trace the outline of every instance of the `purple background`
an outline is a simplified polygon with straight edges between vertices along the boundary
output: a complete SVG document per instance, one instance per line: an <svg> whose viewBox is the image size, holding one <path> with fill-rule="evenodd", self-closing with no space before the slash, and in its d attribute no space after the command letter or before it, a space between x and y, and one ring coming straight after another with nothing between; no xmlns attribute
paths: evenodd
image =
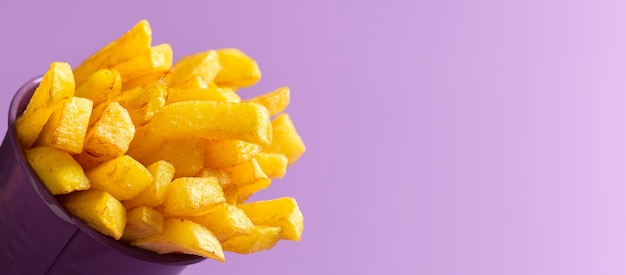
<svg viewBox="0 0 626 275"><path fill-rule="evenodd" d="M3 0L0 4L0 110L7 110L11 96L25 81L44 72L51 61L67 61L74 65L144 17L152 23L155 43L171 42L176 58L207 49L238 46L259 61L264 78L256 87L240 92L245 98L286 84L292 88L292 104L288 110L309 149L302 159L289 170L287 177L255 198L270 198L287 195L297 197L307 222L301 243L281 242L273 250L246 256L228 254L224 265L210 260L187 268L184 274L478 274L626 274L626 76L626 5L624 1L546 1L452 0L430 1L168 1L165 5L150 1L40 1ZM6 121L6 111L1 111L0 120ZM3 121L0 132L7 130Z"/></svg>

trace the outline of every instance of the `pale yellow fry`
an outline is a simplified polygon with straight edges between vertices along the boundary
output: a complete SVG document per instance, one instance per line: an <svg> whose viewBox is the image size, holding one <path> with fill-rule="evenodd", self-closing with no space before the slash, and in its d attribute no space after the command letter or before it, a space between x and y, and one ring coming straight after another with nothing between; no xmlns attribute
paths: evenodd
<svg viewBox="0 0 626 275"><path fill-rule="evenodd" d="M170 186L164 202L160 208L161 212L167 217L189 217L198 216L206 214L225 202L225 197L217 179L213 177L200 178L196 177L184 177L173 180Z"/></svg>
<svg viewBox="0 0 626 275"><path fill-rule="evenodd" d="M185 101L208 100L223 102L237 103L241 102L241 98L229 88L219 88L215 86L210 86L210 88L188 88L174 87L170 88L166 104L168 104Z"/></svg>
<svg viewBox="0 0 626 275"><path fill-rule="evenodd" d="M174 166L168 162L161 160L146 167L153 177L152 183L132 199L123 201L124 206L129 209L139 206L157 207L163 203L173 177L175 172Z"/></svg>
<svg viewBox="0 0 626 275"><path fill-rule="evenodd" d="M115 40L111 42L87 58L83 63L74 69L74 76L76 81L76 85L79 86L83 83L97 70L105 68L111 68L126 61L131 59L150 48L152 40L152 31L147 20L141 20L131 29Z"/></svg>
<svg viewBox="0 0 626 275"><path fill-rule="evenodd" d="M154 46L125 62L112 67L119 72L123 80L128 79L132 79L144 75L157 72L165 72L172 67L172 50L170 44L159 44L161 45Z"/></svg>
<svg viewBox="0 0 626 275"><path fill-rule="evenodd" d="M110 100L116 97L120 94L122 86L122 80L120 75L116 70L102 69L92 74L85 82L76 89L75 96L86 98L93 101L93 106L97 106Z"/></svg>
<svg viewBox="0 0 626 275"><path fill-rule="evenodd" d="M209 101L186 101L166 105L156 114L148 124L138 128L134 139L130 146L132 150L140 150L140 148L158 148L163 141L177 138L190 137L237 139L257 144L269 144L271 140L271 123L266 109L257 104L249 103L238 104Z"/></svg>
<svg viewBox="0 0 626 275"><path fill-rule="evenodd" d="M281 87L274 91L252 98L244 101L247 102L252 102L260 104L267 108L271 117L283 111L288 107L290 100L290 91L288 87Z"/></svg>
<svg viewBox="0 0 626 275"><path fill-rule="evenodd" d="M222 243L222 246L225 251L233 252L241 254L249 254L272 248L279 241L280 237L281 228L269 226L255 225L250 234L234 237Z"/></svg>
<svg viewBox="0 0 626 275"><path fill-rule="evenodd" d="M247 203L236 205L241 209L242 209L255 225L278 226L282 228L281 234L281 238L294 241L300 241L302 234L304 225L303 216L295 199L287 197L277 199Z"/></svg>
<svg viewBox="0 0 626 275"><path fill-rule="evenodd" d="M101 164L94 168L86 171L86 175L91 182L91 188L95 190L102 190L109 193L119 200L125 200L132 199L149 186L153 180L153 175L143 165L127 155L124 155Z"/></svg>
<svg viewBox="0 0 626 275"><path fill-rule="evenodd" d="M223 87L247 87L253 85L259 81L261 77L261 73L257 64L254 60L238 49L230 48L226 48L224 49L218 49L217 52L219 57L219 61L222 68L217 75L214 80L217 85Z"/></svg>
<svg viewBox="0 0 626 275"><path fill-rule="evenodd" d="M146 206L140 206L127 211L127 222L121 240L127 241L131 241L156 235L162 234L165 220L161 213L154 209Z"/></svg>
<svg viewBox="0 0 626 275"><path fill-rule="evenodd" d="M191 220L205 227L215 234L218 239L222 242L237 236L250 234L254 226L251 221L242 210L232 205L224 204L205 215L191 218Z"/></svg>
<svg viewBox="0 0 626 275"><path fill-rule="evenodd" d="M306 148L292 121L287 113L282 113L276 116L272 122L273 136L272 144L263 147L263 152L271 152L284 154L288 159L288 164L290 165L297 161L306 150Z"/></svg>
<svg viewBox="0 0 626 275"><path fill-rule="evenodd" d="M174 165L175 169L174 178L194 176L204 167L204 158L203 154L204 146L204 142L199 138L180 138L163 141L159 146L158 149L145 147L139 148L131 148L127 153L139 161L144 164L149 164L160 160L164 160Z"/></svg>
<svg viewBox="0 0 626 275"><path fill-rule="evenodd" d="M173 218L169 218L165 220L163 232L161 235L157 235L146 238L136 240L130 243L135 246L162 254L171 253L183 253L196 255L217 260L223 263L224 257L222 248L219 241L214 234L202 226L188 220Z"/></svg>
<svg viewBox="0 0 626 275"><path fill-rule="evenodd" d="M82 168L72 157L70 154L64 151L44 146L45 147L37 147L26 151L26 158L33 170L52 195L67 194L76 191L89 189L91 185Z"/></svg>
<svg viewBox="0 0 626 275"><path fill-rule="evenodd" d="M212 81L219 72L221 68L217 52L213 50L202 52L186 56L177 61L173 68L173 73L167 79L170 86L175 87L184 83L193 78L199 78L208 83Z"/></svg>
<svg viewBox="0 0 626 275"><path fill-rule="evenodd" d="M283 154L277 153L272 153L262 152L257 155L254 158L267 176L270 178L283 178L286 174L288 163L287 157Z"/></svg>
<svg viewBox="0 0 626 275"><path fill-rule="evenodd" d="M124 79L122 86L122 90L125 91L138 87L150 82L155 81L161 78L165 78L172 72L171 68L170 70L164 71L156 71L132 78L128 78Z"/></svg>
<svg viewBox="0 0 626 275"><path fill-rule="evenodd" d="M204 168L195 176L200 177L214 177L218 179L220 185L223 189L227 187L232 185L232 175L230 172L220 169L209 168L207 167L208 168Z"/></svg>
<svg viewBox="0 0 626 275"><path fill-rule="evenodd" d="M263 171L256 160L254 158L249 161L237 166L223 169L232 173L232 183L238 186L237 194L239 203L246 201L250 196L259 191L267 188L271 185L271 180Z"/></svg>
<svg viewBox="0 0 626 275"><path fill-rule="evenodd" d="M135 133L135 129L128 111L115 101L102 106L101 114L98 114L99 108L94 109L91 117L97 116L87 133L82 153L76 156L76 159L87 169L91 168L101 163L123 155L128 149L128 147Z"/></svg>
<svg viewBox="0 0 626 275"><path fill-rule="evenodd" d="M33 145L52 113L61 108L66 101L70 100L74 94L75 84L71 69L68 63L55 62L50 65L48 70L44 75L42 80L30 100L23 114L17 119L15 124L18 142L23 149L29 148Z"/></svg>
<svg viewBox="0 0 626 275"><path fill-rule="evenodd" d="M42 131L36 144L40 146L44 145L63 150L72 154L78 154L82 152L88 126L92 109L92 101L86 98L74 97L71 100L65 103L62 108L54 112L49 119Z"/></svg>
<svg viewBox="0 0 626 275"><path fill-rule="evenodd" d="M126 210L120 202L108 193L104 191L94 190L88 190L71 193L60 197L60 201L63 205L71 214L76 216L103 234L110 236L118 240L121 238L126 224Z"/></svg>
<svg viewBox="0 0 626 275"><path fill-rule="evenodd" d="M250 160L255 156L260 153L262 149L259 145L235 139L212 139L210 140L206 140L204 146L204 163L206 167L217 168L222 168L233 167L244 163Z"/></svg>
<svg viewBox="0 0 626 275"><path fill-rule="evenodd" d="M148 122L165 104L168 93L167 85L164 80L162 78L149 82L143 84L143 85L130 90L126 90L118 97L115 100L119 102L121 106L127 110L136 128L137 127L142 126Z"/></svg>

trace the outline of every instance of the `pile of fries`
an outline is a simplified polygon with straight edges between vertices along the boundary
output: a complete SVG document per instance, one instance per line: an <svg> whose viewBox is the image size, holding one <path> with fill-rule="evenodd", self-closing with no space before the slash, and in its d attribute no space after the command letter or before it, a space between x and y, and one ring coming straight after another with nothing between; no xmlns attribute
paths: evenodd
<svg viewBox="0 0 626 275"><path fill-rule="evenodd" d="M160 253L186 253L224 261L224 251L247 254L271 248L281 239L299 241L303 230L303 216L295 200L287 197L264 201L247 202L251 195L270 186L272 179L285 177L286 169L304 153L305 147L288 114L284 112L290 101L290 91L286 86L254 98L242 100L237 91L260 81L261 74L255 61L238 49L210 50L183 57L174 64L170 44L152 45L152 32L148 22L144 20L85 60L82 64L72 70L69 64L61 62L52 63L32 97L26 109L16 122L18 139L28 161L40 180L71 214L83 220L103 234L138 247Z"/></svg>

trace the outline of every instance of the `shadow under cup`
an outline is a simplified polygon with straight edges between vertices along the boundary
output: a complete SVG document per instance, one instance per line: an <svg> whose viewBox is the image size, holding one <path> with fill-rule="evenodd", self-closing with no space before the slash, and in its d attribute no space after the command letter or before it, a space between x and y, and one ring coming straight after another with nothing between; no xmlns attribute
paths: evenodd
<svg viewBox="0 0 626 275"><path fill-rule="evenodd" d="M23 111L41 79L38 78L30 81L20 88L11 103L8 116L8 126L5 138L0 148L0 268L2 274L88 274L92 275L103 274L178 274L188 265L202 261L202 257L178 254L159 254L134 247L99 233L77 218L71 216L47 190L30 167L18 145L14 124L15 120Z"/></svg>

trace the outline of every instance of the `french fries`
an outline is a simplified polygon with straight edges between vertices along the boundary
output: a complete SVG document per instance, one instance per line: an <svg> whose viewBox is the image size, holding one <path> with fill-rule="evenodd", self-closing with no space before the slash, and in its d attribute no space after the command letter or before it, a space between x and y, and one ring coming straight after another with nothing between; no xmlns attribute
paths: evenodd
<svg viewBox="0 0 626 275"><path fill-rule="evenodd" d="M67 63L52 63L24 112L16 122L18 140L27 160L44 185L70 213L103 234L138 247L159 253L184 253L225 261L224 251L247 254L273 248L279 240L299 241L302 237L303 217L297 202L288 197L264 201L249 201L254 194L269 187L273 180L285 177L287 168L300 158L306 148L286 110L290 101L289 87L282 87L263 95L247 99L241 98L241 89L260 81L261 73L256 62L240 50L231 48L205 51L182 57L172 67L172 50L169 44L152 45L152 29L144 19L123 35L96 52L73 70Z"/></svg>
<svg viewBox="0 0 626 275"><path fill-rule="evenodd" d="M86 190L65 195L59 199L62 205L72 214L83 220L103 234L110 236L118 240L122 237L126 223L127 216L126 210L120 202L107 192L96 190Z"/></svg>
<svg viewBox="0 0 626 275"><path fill-rule="evenodd" d="M30 148L37 139L39 135L52 113L61 108L65 102L69 100L74 95L75 83L69 63L54 62L50 66L49 70L45 73L41 82L31 98L27 107L23 114L16 120L16 132L19 143L23 149Z"/></svg>

